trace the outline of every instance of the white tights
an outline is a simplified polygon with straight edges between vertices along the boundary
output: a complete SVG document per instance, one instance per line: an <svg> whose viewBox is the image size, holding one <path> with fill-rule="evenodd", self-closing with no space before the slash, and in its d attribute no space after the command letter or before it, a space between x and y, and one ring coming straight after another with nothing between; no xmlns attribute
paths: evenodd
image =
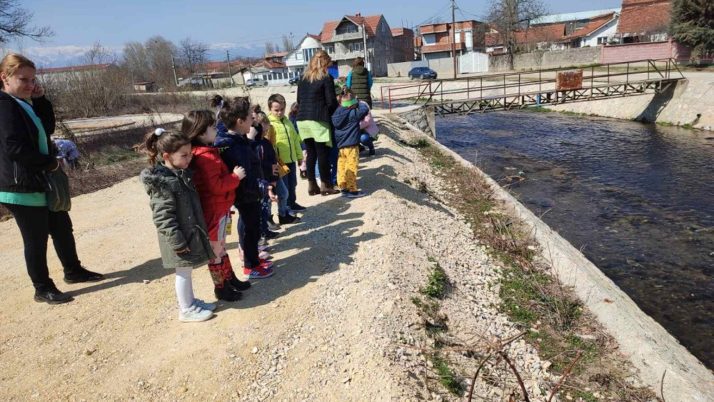
<svg viewBox="0 0 714 402"><path fill-rule="evenodd" d="M178 303L181 310L186 310L194 303L194 296L191 277L193 268L187 268L184 267L180 268L176 268L176 275L175 286Z"/></svg>

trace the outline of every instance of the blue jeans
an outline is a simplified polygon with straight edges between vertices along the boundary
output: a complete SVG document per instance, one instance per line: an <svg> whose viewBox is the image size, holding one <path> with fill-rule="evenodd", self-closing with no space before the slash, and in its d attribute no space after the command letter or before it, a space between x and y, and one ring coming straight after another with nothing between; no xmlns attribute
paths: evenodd
<svg viewBox="0 0 714 402"><path fill-rule="evenodd" d="M336 141L335 143L333 139L333 145L330 149L328 157L329 157L330 173L332 186L337 184L337 168L338 162L339 150L336 145Z"/></svg>
<svg viewBox="0 0 714 402"><path fill-rule="evenodd" d="M297 170L298 168L296 162L292 162L286 164L290 171L287 175L282 178L285 186L288 192L287 200L287 204L290 208L296 204L296 197L297 175Z"/></svg>
<svg viewBox="0 0 714 402"><path fill-rule="evenodd" d="M285 179L289 176L287 175L282 178L277 180L275 189L278 200L278 212L279 216L285 216L290 212L289 203L289 195L288 188L285 183ZM270 214L270 212L267 213Z"/></svg>
<svg viewBox="0 0 714 402"><path fill-rule="evenodd" d="M360 143L368 148L370 152L374 152L374 146L372 137L367 133L362 133L360 137Z"/></svg>

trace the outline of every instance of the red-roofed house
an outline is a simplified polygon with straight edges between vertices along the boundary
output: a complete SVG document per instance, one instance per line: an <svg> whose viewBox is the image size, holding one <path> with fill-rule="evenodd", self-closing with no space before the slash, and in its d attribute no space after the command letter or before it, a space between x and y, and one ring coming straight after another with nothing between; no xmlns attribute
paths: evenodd
<svg viewBox="0 0 714 402"><path fill-rule="evenodd" d="M441 23L421 25L419 28L419 39L416 43L420 45L420 52L423 60L447 59L451 57L452 43L451 35L453 35L455 48L457 55L475 51L481 51L485 49L485 24L481 22L473 20L457 21L454 28L451 23Z"/></svg>
<svg viewBox="0 0 714 402"><path fill-rule="evenodd" d="M516 42L521 50L531 50L535 49L548 50L557 50L561 49L603 45L608 43L614 36L618 25L619 15L616 11L585 18L573 19L568 19L560 21L540 24L533 24L527 30L515 32Z"/></svg>
<svg viewBox="0 0 714 402"><path fill-rule="evenodd" d="M671 18L671 0L623 0L620 22L617 31L618 35L622 38L622 43L649 42L664 41L668 39L668 28Z"/></svg>
<svg viewBox="0 0 714 402"><path fill-rule="evenodd" d="M300 42L296 49L286 55L285 62L288 68L288 72L291 78L295 76L302 76L309 62L317 51L321 50L322 46L319 35L306 34Z"/></svg>
<svg viewBox="0 0 714 402"><path fill-rule="evenodd" d="M323 47L337 64L340 76L345 76L351 69L353 61L358 57L364 57L365 53L364 44L366 40L367 47L367 59L368 67L374 76L383 76L387 74L387 64L394 61L394 54L392 50L392 35L391 30L383 15L363 16L358 13L354 15L347 15L336 21L329 21L324 23L320 38Z"/></svg>

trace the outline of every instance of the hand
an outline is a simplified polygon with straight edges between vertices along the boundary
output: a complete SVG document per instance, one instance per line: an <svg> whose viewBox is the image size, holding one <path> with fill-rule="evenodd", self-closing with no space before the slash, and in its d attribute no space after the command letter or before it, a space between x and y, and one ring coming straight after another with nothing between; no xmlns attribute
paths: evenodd
<svg viewBox="0 0 714 402"><path fill-rule="evenodd" d="M270 189L268 194L271 201L272 202L276 202L278 201L278 197L277 196L273 191L274 190Z"/></svg>
<svg viewBox="0 0 714 402"><path fill-rule="evenodd" d="M179 250L175 250L176 254L180 256L183 255L190 253L191 250L190 249L187 245L185 248Z"/></svg>
<svg viewBox="0 0 714 402"><path fill-rule="evenodd" d="M234 166L233 173L241 180L243 180L246 176L247 174L244 168L240 166L236 166L235 168Z"/></svg>
<svg viewBox="0 0 714 402"><path fill-rule="evenodd" d="M274 175L278 175L279 173L279 166L277 164L273 164L275 165L272 165L272 172Z"/></svg>
<svg viewBox="0 0 714 402"><path fill-rule="evenodd" d="M31 94L31 98L39 98L43 96L44 96L44 89L41 84L36 84L33 89L32 93Z"/></svg>
<svg viewBox="0 0 714 402"><path fill-rule="evenodd" d="M256 137L258 133L256 128L251 126L251 127L248 133L247 132L247 136L250 140L254 140Z"/></svg>

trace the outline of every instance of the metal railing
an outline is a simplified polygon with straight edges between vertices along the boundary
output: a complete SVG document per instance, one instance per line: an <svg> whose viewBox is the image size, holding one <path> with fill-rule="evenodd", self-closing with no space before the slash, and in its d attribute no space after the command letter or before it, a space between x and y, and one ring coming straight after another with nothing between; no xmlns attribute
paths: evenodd
<svg viewBox="0 0 714 402"><path fill-rule="evenodd" d="M439 104L518 96L535 96L548 92L557 94L559 90L556 86L556 79L558 72L583 70L583 84L581 90L588 90L592 93L595 89L613 85L629 85L647 82L684 79L684 77L673 59L648 59L636 61L593 65L582 67L573 67L555 68L524 72L502 73L463 78L421 81L417 83L385 86L380 89L382 105L391 111L395 105L424 103L429 104Z"/></svg>

